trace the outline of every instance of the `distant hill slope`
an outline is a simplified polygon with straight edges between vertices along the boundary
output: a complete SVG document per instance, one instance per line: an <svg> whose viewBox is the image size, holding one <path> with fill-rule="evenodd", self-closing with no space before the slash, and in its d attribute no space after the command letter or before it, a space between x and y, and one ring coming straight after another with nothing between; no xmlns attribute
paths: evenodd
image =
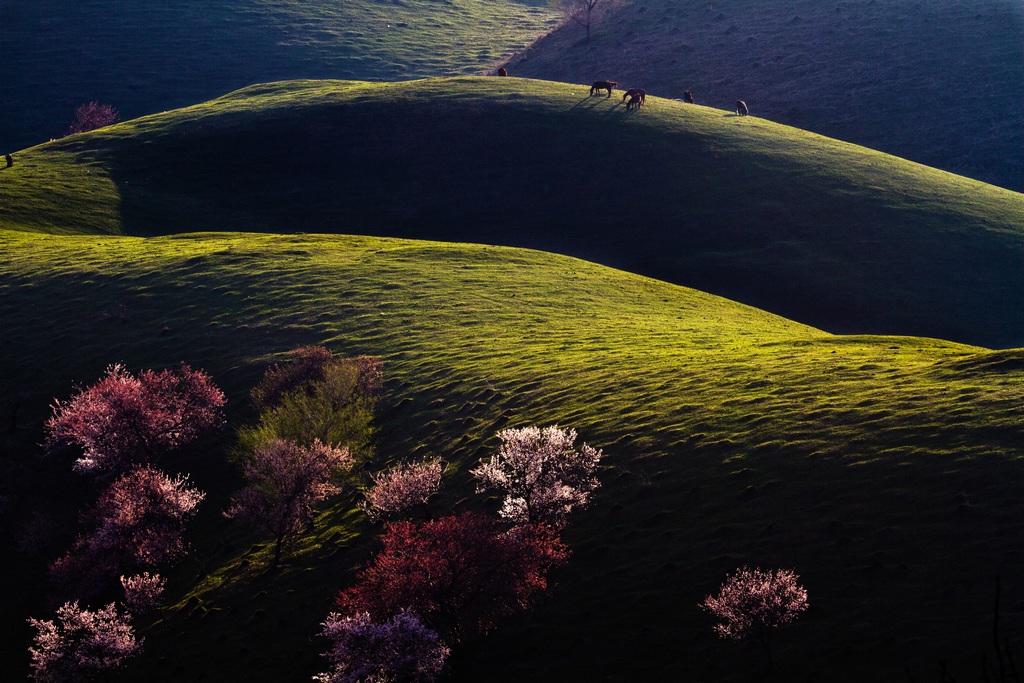
<svg viewBox="0 0 1024 683"><path fill-rule="evenodd" d="M64 134L78 105L93 100L114 105L125 119L196 103L254 83L293 78L354 78L364 80L390 80L494 71L496 65L556 26L560 15L535 0L351 0L328 2L297 0L163 0L156 2L109 0L70 2L64 0L0 1L0 153L12 152Z"/></svg>
<svg viewBox="0 0 1024 683"><path fill-rule="evenodd" d="M489 246L323 235L190 234L144 239L113 236L54 236L0 231L0 397L16 391L23 401L15 434L0 432L0 494L5 495L0 570L15 589L0 604L2 670L23 681L30 630L23 619L52 612L43 594L45 565L75 537L77 515L97 488L69 472L69 457L36 458L49 405L120 360L131 368L166 367L183 360L207 370L228 395L230 430L166 461L169 471L185 471L208 496L187 535L194 551L170 574L168 608L143 628L146 653L117 680L304 682L325 666L318 631L336 592L373 550L376 533L350 494L334 500L282 572L266 575L267 539L220 517L238 477L223 455L247 411L246 392L287 348L323 342L339 353L382 355L387 382L374 469L404 458L441 455L451 465L446 490L433 509L495 509L474 492L467 470L494 449L496 429L532 424L574 426L584 440L606 452L593 508L573 516L565 533L574 557L553 578L552 594L531 614L506 621L487 639L455 649L451 683L490 681L750 681L764 669L760 650L717 640L697 603L742 563L797 569L814 607L774 640L779 679L798 683L932 678L943 660L957 680L977 680L990 628L994 574L1003 577L1003 632L1016 648L1024 632L1024 564L1020 563L1024 366L1022 350L996 352L934 340L890 337L838 337L709 295L558 255Z"/></svg>
<svg viewBox="0 0 1024 683"><path fill-rule="evenodd" d="M914 334L1000 347L1024 345L1024 196L754 117L651 98L641 112L627 112L619 97L589 97L587 87L510 78L457 78L385 84L342 82L290 82L255 86L204 104L142 119L25 151L13 168L0 171L0 225L24 229L154 234L192 230L321 231L495 243L566 253L732 298L832 331Z"/></svg>
<svg viewBox="0 0 1024 683"><path fill-rule="evenodd" d="M738 98L745 100L755 115L859 144L1018 191L1024 190L1024 6L1017 0L835 0L645 0L620 4L594 21L591 44L582 44L583 30L572 24L547 36L508 63L512 75L576 82L607 78L665 97L681 98L685 89L693 92L697 102L727 108Z"/></svg>

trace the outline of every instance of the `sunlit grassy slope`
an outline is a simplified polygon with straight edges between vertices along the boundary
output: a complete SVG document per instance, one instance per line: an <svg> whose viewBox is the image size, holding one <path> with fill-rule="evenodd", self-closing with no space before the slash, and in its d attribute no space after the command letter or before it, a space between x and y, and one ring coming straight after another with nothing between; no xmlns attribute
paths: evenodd
<svg viewBox="0 0 1024 683"><path fill-rule="evenodd" d="M378 354L386 360L387 395L380 412L377 467L401 458L440 455L451 464L448 489L434 510L481 506L466 471L494 447L496 429L531 424L567 424L607 454L594 507L575 516L565 534L575 555L555 576L552 594L532 614L506 622L486 640L455 650L450 681L746 681L764 668L758 649L718 642L696 604L740 563L796 568L809 591L813 608L775 640L779 678L788 681L902 680L905 669L928 681L945 659L960 681L979 677L996 572L1004 578L1004 633L1020 642L1024 575L1020 549L1024 380L1024 354L908 337L835 336L706 294L566 257L520 249L359 237L315 235L187 234L152 238L56 235L0 231L1 382L25 398L17 433L4 441L8 528L51 529L51 545L4 554L6 575L23 587L3 603L8 672L27 669L25 615L46 613L35 592L44 565L74 533L75 512L90 496L87 484L65 475L68 463L35 460L49 401L99 376L108 362L125 361L131 368L167 366L181 360L206 369L228 393L232 425L249 416L244 397L268 363L298 344L325 343L338 352ZM368 557L375 532L349 495L334 503L283 573L269 577L256 571L268 558L265 540L218 517L238 479L223 462L231 432L167 461L167 469L188 471L209 496L191 534L196 551L172 576L170 606L146 632L146 652L120 680L305 681L323 667L317 633L334 593Z"/></svg>
<svg viewBox="0 0 1024 683"><path fill-rule="evenodd" d="M619 97L589 97L589 87L509 78L455 78L383 84L344 82L289 82L254 86L212 101L26 150L0 177L1 226L28 230L152 234L212 229L357 233L525 246L574 255L736 299L831 331L915 334L1001 347L1024 345L1024 196L768 121L651 97L641 112L627 112Z"/></svg>
<svg viewBox="0 0 1024 683"><path fill-rule="evenodd" d="M554 27L560 15L542 2L527 0L166 0L154 4L124 0L92 0L80 3L57 0L0 3L0 77L5 105L0 110L0 154L26 147L65 133L77 105L94 100L114 105L125 119L198 102L253 83L290 78L348 78L382 80L492 72L496 65Z"/></svg>

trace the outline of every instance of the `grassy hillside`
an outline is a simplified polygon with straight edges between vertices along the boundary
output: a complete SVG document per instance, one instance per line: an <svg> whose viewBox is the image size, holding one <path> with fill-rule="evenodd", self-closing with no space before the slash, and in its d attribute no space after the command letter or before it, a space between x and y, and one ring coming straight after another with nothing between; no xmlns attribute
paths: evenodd
<svg viewBox="0 0 1024 683"><path fill-rule="evenodd" d="M386 360L387 392L379 423L378 464L410 456L440 455L453 464L444 506L479 507L465 472L495 446L495 429L528 424L569 424L608 454L595 506L575 517L566 533L575 555L557 575L553 594L534 613L508 622L487 639L455 653L451 681L749 680L763 667L759 650L716 641L696 604L741 562L797 568L815 607L776 639L780 676L788 681L900 679L906 670L927 681L945 659L960 680L976 677L988 630L994 573L1004 576L1004 631L1017 644L1024 633L1024 571L1020 563L1024 354L907 337L835 336L712 296L565 257L517 249L343 236L196 234L145 239L115 236L59 236L0 232L0 317L4 322L0 383L23 398L17 429L3 441L4 538L3 573L22 588L3 601L5 672L27 668L25 615L47 612L37 584L43 568L74 532L75 509L93 494L66 471L69 463L36 459L49 400L99 376L106 364L120 359L133 368L166 366L182 360L207 369L228 394L232 425L248 418L244 395L270 361L297 344L326 343L338 352L379 354ZM232 437L229 432L169 461L210 494L192 535L196 553L172 577L171 606L147 632L146 652L122 680L304 681L323 666L316 633L333 593L368 556L374 532L347 496L336 502L289 568L270 578L255 570L267 557L267 543L218 517L238 479L222 459Z"/></svg>
<svg viewBox="0 0 1024 683"><path fill-rule="evenodd" d="M664 97L681 98L685 89L693 92L698 103L727 108L738 98L745 99L754 114L1019 191L1024 190L1024 105L1024 6L1013 0L845 0L830 2L815 0L647 0L618 4L594 20L591 43L584 44L582 27L571 25L555 31L509 61L513 75L564 81L588 82L605 77Z"/></svg>
<svg viewBox="0 0 1024 683"><path fill-rule="evenodd" d="M574 255L732 298L832 331L913 334L999 347L1024 345L1024 196L768 121L651 97L641 112L627 112L619 97L589 97L587 87L510 78L454 78L383 84L347 82L290 82L254 86L201 105L131 121L90 135L74 136L23 152L14 167L0 172L0 225L18 229L149 234L224 229L357 233L525 246Z"/></svg>
<svg viewBox="0 0 1024 683"><path fill-rule="evenodd" d="M348 0L344 2L309 2L305 0L163 0L158 3L104 0L79 3L51 0L27 2L0 1L0 75L4 105L0 109L0 153L12 152L64 134L78 105L95 99L113 105L127 119L204 100L253 83L290 78L349 78L384 80L486 72L554 27L559 17L540 2L523 0Z"/></svg>

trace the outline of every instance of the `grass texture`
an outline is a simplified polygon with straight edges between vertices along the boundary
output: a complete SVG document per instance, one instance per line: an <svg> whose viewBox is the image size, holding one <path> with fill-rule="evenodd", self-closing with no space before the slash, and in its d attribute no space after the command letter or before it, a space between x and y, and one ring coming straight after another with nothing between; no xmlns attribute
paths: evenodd
<svg viewBox="0 0 1024 683"><path fill-rule="evenodd" d="M3 555L5 574L24 587L4 602L6 672L24 672L29 631L21 618L47 613L39 578L53 553L70 541L87 484L67 474L69 462L36 459L49 400L97 378L109 362L124 361L130 368L163 367L183 360L207 370L227 392L232 426L251 418L244 397L268 364L299 344L324 343L337 352L378 354L386 360L387 397L380 411L375 468L404 458L440 455L450 464L446 491L434 510L494 507L474 492L467 470L496 447L495 430L531 424L572 426L607 454L594 507L575 516L565 534L575 554L555 576L552 594L532 613L507 621L489 637L455 652L450 681L566 680L575 681L750 681L764 670L758 648L717 641L697 603L741 563L795 568L809 590L812 609L776 637L778 676L788 681L900 680L906 670L927 681L945 659L956 677L977 677L990 625L993 576L1003 577L1003 631L1017 642L1024 627L1020 495L1024 355L923 338L832 335L725 299L575 259L525 249L337 235L185 234L146 238L2 231L0 238L0 320L4 321L0 383L24 399L17 428L3 443L5 515L21 550ZM239 477L223 460L233 438L229 431L167 461L167 469L186 471L209 496L190 536L195 551L170 578L170 606L145 628L146 652L120 679L302 681L324 667L317 633L334 594L370 554L376 532L348 494L335 501L280 574L262 574L272 544L218 516ZM28 530L50 530L50 544L32 554Z"/></svg>
<svg viewBox="0 0 1024 683"><path fill-rule="evenodd" d="M255 85L205 103L53 142L24 152L12 168L0 171L0 225L15 229L152 235L199 230L334 232L524 246L568 254L735 299L834 332L911 334L1004 348L1024 345L1024 195L761 119L650 97L643 111L627 112L620 97L590 97L588 86L510 78L462 77L391 83L302 81Z"/></svg>

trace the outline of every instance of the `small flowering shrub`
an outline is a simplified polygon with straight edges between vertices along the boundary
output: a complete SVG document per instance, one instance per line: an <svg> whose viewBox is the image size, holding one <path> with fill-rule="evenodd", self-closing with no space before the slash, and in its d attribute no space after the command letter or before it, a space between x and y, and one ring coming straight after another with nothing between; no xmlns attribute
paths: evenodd
<svg viewBox="0 0 1024 683"><path fill-rule="evenodd" d="M118 111L110 105L100 103L94 101L78 105L75 111L74 119L66 131L66 135L90 131L110 125L116 122L119 117Z"/></svg>
<svg viewBox="0 0 1024 683"><path fill-rule="evenodd" d="M183 364L179 370L142 371L136 378L118 363L108 367L107 374L91 387L81 390L68 401L55 400L52 417L46 423L48 433L46 444L48 451L67 444L79 446L83 453L73 466L78 471L99 474L122 471L133 464L150 464L164 453L192 441L205 431L223 424L221 409L225 402L224 395L204 372Z"/></svg>
<svg viewBox="0 0 1024 683"><path fill-rule="evenodd" d="M439 490L443 466L440 458L413 463L404 464L373 477L374 486L365 493L366 499L362 507L372 519L377 520L401 513L416 506L423 506L429 520L428 499Z"/></svg>
<svg viewBox="0 0 1024 683"><path fill-rule="evenodd" d="M414 613L404 609L383 623L374 623L366 612L348 618L332 612L323 624L322 635L331 641L331 649L326 655L332 666L331 671L313 677L320 683L429 683L436 680L445 667L450 650L439 640L438 634L424 625Z"/></svg>
<svg viewBox="0 0 1024 683"><path fill-rule="evenodd" d="M797 582L798 576L791 570L765 570L743 567L725 581L715 596L708 595L700 606L720 620L713 629L720 637L739 640L755 637L765 647L771 668L772 664L770 641L773 630L781 625L792 621L809 606L807 590Z"/></svg>
<svg viewBox="0 0 1024 683"><path fill-rule="evenodd" d="M573 446L577 436L575 430L550 426L542 429L535 427L502 430L498 435L502 442L499 452L470 472L478 481L478 491L497 490L506 493L499 515L516 523L543 521L556 522L565 518L573 509L586 506L590 495L599 485L595 471L602 455L601 451L584 444L578 449Z"/></svg>
<svg viewBox="0 0 1024 683"><path fill-rule="evenodd" d="M124 603L131 615L140 616L148 614L155 610L166 585L166 579L155 573L144 572L128 577L121 575L120 581L124 591Z"/></svg>
<svg viewBox="0 0 1024 683"><path fill-rule="evenodd" d="M230 518L239 518L273 533L276 539L275 552L271 567L276 567L280 559L284 541L293 534L312 527L316 504L339 492L340 488L336 482L338 475L352 467L352 459L347 448L337 448L315 440L311 446L303 446L291 441L278 439L266 446L258 448L244 464L244 473L247 484L234 498L225 515Z"/></svg>
<svg viewBox="0 0 1024 683"><path fill-rule="evenodd" d="M37 630L33 645L29 650L31 657L32 679L40 683L65 683L69 681L91 681L103 677L140 651L141 643L135 636L128 615L119 615L113 602L95 612L80 608L77 601L64 604L57 612L55 621L30 618L28 623Z"/></svg>

